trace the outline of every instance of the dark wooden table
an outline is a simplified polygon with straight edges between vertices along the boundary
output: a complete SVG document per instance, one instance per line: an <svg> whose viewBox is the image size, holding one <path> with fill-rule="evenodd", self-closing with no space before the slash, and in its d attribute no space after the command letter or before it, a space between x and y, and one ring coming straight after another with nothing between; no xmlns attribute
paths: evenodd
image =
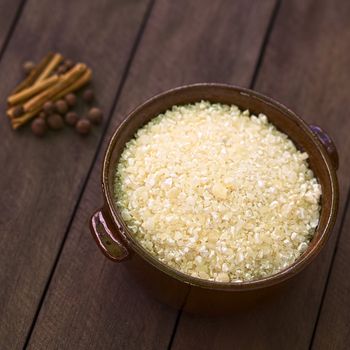
<svg viewBox="0 0 350 350"><path fill-rule="evenodd" d="M33 138L28 127L13 133L3 112L0 130L1 199L0 210L0 349L195 349L350 349L350 211L348 207L350 162L350 67L350 1L346 0L216 0L160 0L156 1L104 0L94 1L0 0L0 84L1 110L5 110L5 97L21 77L20 63L26 59L37 60L50 50L62 52L65 56L88 63L94 69L94 86L106 116L103 125L86 138L80 138L70 130L41 139ZM91 238L87 224L89 216L102 202L99 178L102 158L108 138L129 111L150 96L169 88L192 82L224 82L253 88L277 99L291 108L308 121L319 125L329 132L337 144L341 165L339 171L341 202L337 225L325 250L294 286L279 298L251 310L224 317L193 316L167 307L150 298L126 276L122 267L104 258Z"/></svg>

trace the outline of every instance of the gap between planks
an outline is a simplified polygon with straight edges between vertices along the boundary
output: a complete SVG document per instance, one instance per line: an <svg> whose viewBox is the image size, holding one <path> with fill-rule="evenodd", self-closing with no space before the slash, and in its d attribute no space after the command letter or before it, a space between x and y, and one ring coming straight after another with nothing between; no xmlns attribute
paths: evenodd
<svg viewBox="0 0 350 350"><path fill-rule="evenodd" d="M249 87L252 89L254 88L257 80L266 50L267 47L272 33L273 28L277 18L281 3L281 0L277 0L277 1L273 9L265 35L262 44L257 62L255 68L252 78L251 83Z"/></svg>
<svg viewBox="0 0 350 350"><path fill-rule="evenodd" d="M38 304L38 306L34 315L33 320L26 336L23 348L27 348L30 340L43 304L48 290L53 277L66 241L75 216L90 176L96 160L103 143L104 138L113 115L128 75L133 61L142 38L145 29L154 6L155 0L151 0L146 10L142 20L128 59L127 63L122 75L121 81L117 89L117 91L112 103L111 109L103 129L102 130L100 138L97 145L96 150L86 176L82 185L82 187L69 220L68 225L56 256L54 262Z"/></svg>
<svg viewBox="0 0 350 350"><path fill-rule="evenodd" d="M6 33L5 39L1 48L0 49L0 63L1 63L3 56L6 50L12 36L14 32L18 22L23 12L24 7L26 3L26 0L21 0L20 4L19 4L15 15L13 19L7 34Z"/></svg>

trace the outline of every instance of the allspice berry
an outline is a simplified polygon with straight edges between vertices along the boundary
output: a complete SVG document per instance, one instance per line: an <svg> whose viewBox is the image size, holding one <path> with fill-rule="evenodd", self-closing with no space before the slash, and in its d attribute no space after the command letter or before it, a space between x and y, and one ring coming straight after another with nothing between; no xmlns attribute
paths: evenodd
<svg viewBox="0 0 350 350"><path fill-rule="evenodd" d="M44 136L47 130L47 126L45 120L42 118L35 118L31 125L31 129L34 135L40 137Z"/></svg>
<svg viewBox="0 0 350 350"><path fill-rule="evenodd" d="M65 98L64 98L69 107L72 107L76 105L77 99L76 95L74 93L70 93L66 95Z"/></svg>
<svg viewBox="0 0 350 350"><path fill-rule="evenodd" d="M92 89L87 89L83 92L83 96L82 96L84 101L88 103L91 103L94 99L94 93Z"/></svg>
<svg viewBox="0 0 350 350"><path fill-rule="evenodd" d="M90 109L87 115L88 120L89 119L91 123L95 124L99 124L101 123L103 118L103 114L101 110L101 109L94 107Z"/></svg>
<svg viewBox="0 0 350 350"><path fill-rule="evenodd" d="M68 106L65 100L61 99L55 102L55 108L58 113L63 114L67 113L68 109Z"/></svg>
<svg viewBox="0 0 350 350"><path fill-rule="evenodd" d="M63 128L64 126L64 122L62 116L58 114L52 114L47 117L47 122L50 128L54 130L58 130Z"/></svg>
<svg viewBox="0 0 350 350"><path fill-rule="evenodd" d="M78 120L75 127L77 132L82 135L85 135L89 133L91 129L91 124L89 120L85 118L81 118L83 119Z"/></svg>
<svg viewBox="0 0 350 350"><path fill-rule="evenodd" d="M47 115L47 114L43 111L39 113L38 118L40 118L45 119Z"/></svg>
<svg viewBox="0 0 350 350"><path fill-rule="evenodd" d="M13 115L15 118L19 117L24 114L24 110L22 106L17 106L15 107L14 107L13 111Z"/></svg>
<svg viewBox="0 0 350 350"><path fill-rule="evenodd" d="M34 62L30 61L26 61L26 63L25 61L23 65L23 69L25 73L25 74L29 74L35 67L35 66Z"/></svg>
<svg viewBox="0 0 350 350"><path fill-rule="evenodd" d="M47 114L51 114L54 110L54 105L52 101L48 101L44 103L43 108L44 112Z"/></svg>
<svg viewBox="0 0 350 350"><path fill-rule="evenodd" d="M65 118L66 125L67 124L72 126L76 125L77 122L79 118L78 119L78 114L75 112L71 111L67 113L64 118Z"/></svg>
<svg viewBox="0 0 350 350"><path fill-rule="evenodd" d="M58 67L57 72L59 75L66 73L68 70L66 66L67 65L62 64Z"/></svg>
<svg viewBox="0 0 350 350"><path fill-rule="evenodd" d="M72 67L73 69L74 63L72 60L68 59L67 58L64 62L65 67L66 65L67 70L70 70Z"/></svg>

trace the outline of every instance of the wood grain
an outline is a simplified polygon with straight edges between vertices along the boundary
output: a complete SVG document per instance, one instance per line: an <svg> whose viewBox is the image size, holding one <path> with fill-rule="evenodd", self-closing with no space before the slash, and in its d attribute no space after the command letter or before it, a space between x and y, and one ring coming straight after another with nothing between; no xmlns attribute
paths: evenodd
<svg viewBox="0 0 350 350"><path fill-rule="evenodd" d="M311 348L317 350L330 349L345 350L349 348L350 340L350 283L349 274L350 258L349 254L350 250L350 239L349 235L350 227L350 195L349 197L347 210L342 228L341 235L338 244L334 262L331 270L324 301L321 308L319 321L316 328L314 340Z"/></svg>
<svg viewBox="0 0 350 350"><path fill-rule="evenodd" d="M347 193L349 186L350 141L347 134L350 127L350 120L343 107L347 105L350 83L347 74L350 58L350 24L348 17L350 10L350 3L346 1L308 0L284 1L277 16L256 83L255 89L273 97L290 107L309 122L321 125L334 139L339 150L341 166L338 172L342 194ZM305 349L309 347L318 312L340 222L334 231L332 239L319 257L286 294L255 309L226 318L214 319L185 315L181 318L174 342L174 349L192 348L209 349ZM343 195L339 217L344 207Z"/></svg>
<svg viewBox="0 0 350 350"><path fill-rule="evenodd" d="M163 349L168 346L178 312L160 304L147 295L126 276L123 266L107 261L97 248L88 231L87 221L92 212L102 203L100 176L101 163L103 152L100 152L83 196L41 311L29 345L30 349L45 348L74 349ZM110 136L127 112L151 95L168 88L189 82L202 81L233 81L241 85L248 85L252 76L267 25L274 5L274 1L254 2L236 1L234 7L231 1L161 1L157 2L152 12L120 99L107 133ZM106 145L106 137L103 150Z"/></svg>
<svg viewBox="0 0 350 350"><path fill-rule="evenodd" d="M16 15L20 10L20 8L21 0L8 1L6 0L1 0L0 3L0 14L1 18L0 25L0 54L3 50L6 39L10 34L11 28L15 23L14 23Z"/></svg>
<svg viewBox="0 0 350 350"><path fill-rule="evenodd" d="M0 183L1 196L0 209L1 214L0 223L0 287L0 339L1 349L15 349L22 348L31 325L79 196L100 139L102 127L96 128L90 137L81 138L72 130L65 130L60 133L52 133L45 139L35 139L28 128L16 132L12 131L7 119L3 116L0 137L2 143L0 153L1 174ZM93 68L95 74L94 83L99 102L107 116L112 106L115 95L148 4L147 0L140 2L104 0L87 4L84 0L59 2L54 2L47 0L29 0L26 5L0 65L0 81L1 111L5 109L4 99L22 76L20 66L22 61L26 59L38 60L49 51L58 51L70 59L83 61Z"/></svg>

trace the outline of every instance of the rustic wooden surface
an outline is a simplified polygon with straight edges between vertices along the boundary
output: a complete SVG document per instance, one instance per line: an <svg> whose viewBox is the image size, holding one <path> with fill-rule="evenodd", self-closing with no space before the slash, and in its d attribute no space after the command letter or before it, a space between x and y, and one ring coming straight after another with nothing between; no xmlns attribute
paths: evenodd
<svg viewBox="0 0 350 350"><path fill-rule="evenodd" d="M347 231L350 226L350 208L346 204L349 191L350 151L348 105L350 49L350 3L345 0L267 0L229 0L151 1L107 0L95 2L34 0L12 1L0 0L0 107L4 112L6 95L21 77L20 64L25 59L37 59L49 50L57 50L74 59L80 59L93 67L98 101L106 113L105 123L87 138L81 139L69 130L42 140L34 139L27 128L13 133L4 115L0 133L1 194L0 209L0 349L189 349L348 349L350 341L350 285L348 275L350 241ZM181 84L204 81L225 82L253 88L280 100L310 122L321 126L330 133L338 146L341 164L339 171L341 203L338 221L331 240L319 258L289 291L271 302L233 316L213 318L189 315L160 304L144 293L128 277L122 266L107 261L97 249L89 234L87 224L88 216L103 202L99 180L102 157L108 138L127 112L151 95Z"/></svg>

